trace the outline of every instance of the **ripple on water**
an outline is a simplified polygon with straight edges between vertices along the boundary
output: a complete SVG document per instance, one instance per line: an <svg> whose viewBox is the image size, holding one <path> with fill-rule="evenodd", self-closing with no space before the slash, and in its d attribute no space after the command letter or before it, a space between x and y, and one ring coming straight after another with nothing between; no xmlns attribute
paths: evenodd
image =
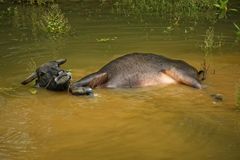
<svg viewBox="0 0 240 160"><path fill-rule="evenodd" d="M6 99L2 96L0 96L0 109L6 105Z"/></svg>
<svg viewBox="0 0 240 160"><path fill-rule="evenodd" d="M11 128L1 131L0 136L0 158L5 159L24 159L24 155L27 153L28 153L32 152L31 143L32 145L32 140L29 134L25 131L20 131L15 128Z"/></svg>

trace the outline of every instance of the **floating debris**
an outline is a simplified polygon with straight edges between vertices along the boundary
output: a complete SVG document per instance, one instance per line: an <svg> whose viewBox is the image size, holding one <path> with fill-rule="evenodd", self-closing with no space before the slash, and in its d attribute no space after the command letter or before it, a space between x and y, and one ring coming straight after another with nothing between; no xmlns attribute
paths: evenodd
<svg viewBox="0 0 240 160"><path fill-rule="evenodd" d="M113 37L111 38L107 37L109 38L104 38L96 39L97 42L104 42L113 41L117 39L119 37Z"/></svg>
<svg viewBox="0 0 240 160"><path fill-rule="evenodd" d="M33 95L36 95L37 94L37 90L35 88L31 88L30 90L29 88L29 92Z"/></svg>
<svg viewBox="0 0 240 160"><path fill-rule="evenodd" d="M214 104L218 103L223 101L223 95L218 93L214 94L211 94L212 99Z"/></svg>

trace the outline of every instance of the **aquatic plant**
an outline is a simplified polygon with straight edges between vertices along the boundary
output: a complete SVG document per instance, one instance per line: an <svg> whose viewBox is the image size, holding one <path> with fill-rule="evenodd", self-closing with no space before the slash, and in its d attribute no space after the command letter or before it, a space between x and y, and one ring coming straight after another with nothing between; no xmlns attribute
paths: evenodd
<svg viewBox="0 0 240 160"><path fill-rule="evenodd" d="M24 4L37 5L44 5L49 3L53 3L56 1L54 0L15 0L12 2Z"/></svg>
<svg viewBox="0 0 240 160"><path fill-rule="evenodd" d="M188 17L192 18L197 19L199 15L205 13L210 10L214 9L214 8L213 4L217 3L217 0L211 0L213 1L205 0L180 0L176 1L158 0L117 0L113 5L113 11L118 14L139 16L144 16L148 15L153 16L160 16L164 17L167 15L169 15L174 18L175 17Z"/></svg>
<svg viewBox="0 0 240 160"><path fill-rule="evenodd" d="M223 46L221 45L223 45L221 36L217 36L217 37L215 36L214 29L213 27L209 27L206 31L204 38L203 44L201 45L200 46L203 52L204 52L204 56L203 63L201 65L201 70L205 71L204 72L204 79L206 79L207 78L210 67L211 62L210 64L209 59L209 54L213 52L213 50L219 48ZM213 72L215 72L214 69Z"/></svg>
<svg viewBox="0 0 240 160"><path fill-rule="evenodd" d="M40 28L47 33L49 33L56 36L62 34L68 33L70 30L70 24L68 23L68 19L66 18L57 4L53 5L41 16L40 21Z"/></svg>
<svg viewBox="0 0 240 160"><path fill-rule="evenodd" d="M211 27L209 27L206 31L205 38L203 43L205 44L201 46L201 47L204 52L204 53L208 54L207 53L211 52L214 47L214 29Z"/></svg>
<svg viewBox="0 0 240 160"><path fill-rule="evenodd" d="M236 33L235 31L237 38L238 39L240 39L240 26L235 23L233 23L236 29Z"/></svg>
<svg viewBox="0 0 240 160"><path fill-rule="evenodd" d="M215 7L219 9L220 13L219 14L219 18L225 18L226 16L228 11L235 11L236 13L237 9L230 8L229 10L228 6L229 0L219 0L218 2L214 4Z"/></svg>
<svg viewBox="0 0 240 160"><path fill-rule="evenodd" d="M206 62L208 61L206 56L205 58L204 56L203 63L201 65L201 70L204 71L204 74L202 78L203 78L204 81L207 77L210 66L210 63Z"/></svg>
<svg viewBox="0 0 240 160"><path fill-rule="evenodd" d="M216 37L214 34L214 29L213 27L209 27L206 31L205 37L202 45L200 45L200 46L202 50L205 54L205 56L206 56L214 50L214 49L219 48L223 45L221 38L221 36Z"/></svg>
<svg viewBox="0 0 240 160"><path fill-rule="evenodd" d="M11 22L13 28L14 27L17 32L20 41L27 40L30 38L36 40L38 40L42 35L47 36L45 35L52 37L59 37L59 35L63 35L69 31L70 30L70 26L68 22L68 20L64 15L58 5L52 5L47 7L45 6L33 6L17 5L13 7L8 7L5 12L6 15L11 18ZM32 34L30 36L26 34L26 30L29 30L28 34Z"/></svg>

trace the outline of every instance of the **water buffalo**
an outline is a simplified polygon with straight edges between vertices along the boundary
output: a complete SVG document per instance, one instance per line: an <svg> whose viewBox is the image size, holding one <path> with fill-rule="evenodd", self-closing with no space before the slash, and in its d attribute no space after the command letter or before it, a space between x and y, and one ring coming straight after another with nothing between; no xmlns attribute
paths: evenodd
<svg viewBox="0 0 240 160"><path fill-rule="evenodd" d="M96 87L111 88L128 88L149 86L170 84L179 83L187 85L196 88L201 89L202 87L201 81L203 80L204 73L203 71L199 71L192 66L185 62L181 60L176 60L165 57L160 55L149 53L131 53L118 58L110 62L104 66L98 71L88 75L77 81L72 84L69 89L72 94L77 95L85 95L92 94L93 90L92 89Z"/></svg>
<svg viewBox="0 0 240 160"><path fill-rule="evenodd" d="M60 91L67 90L69 86L71 78L71 74L68 72L60 68L60 65L64 64L66 61L66 59L58 59L60 60L52 61L51 61L42 65L38 68L37 68L35 72L34 72L23 81L22 84L25 85L36 79L36 86L45 88L49 90L58 91Z"/></svg>

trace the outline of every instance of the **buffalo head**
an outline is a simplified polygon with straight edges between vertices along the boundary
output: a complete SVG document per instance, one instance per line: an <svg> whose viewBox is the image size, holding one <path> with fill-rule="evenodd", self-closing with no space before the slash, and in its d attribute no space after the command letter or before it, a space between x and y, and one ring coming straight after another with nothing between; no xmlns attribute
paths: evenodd
<svg viewBox="0 0 240 160"><path fill-rule="evenodd" d="M71 78L71 74L68 72L60 68L60 65L64 64L66 61L66 59L58 59L60 60L52 61L51 61L42 65L38 68L37 68L35 72L34 72L30 75L23 81L22 80L21 84L25 85L36 79L36 86L37 86L51 90L58 91L67 90L70 83Z"/></svg>

